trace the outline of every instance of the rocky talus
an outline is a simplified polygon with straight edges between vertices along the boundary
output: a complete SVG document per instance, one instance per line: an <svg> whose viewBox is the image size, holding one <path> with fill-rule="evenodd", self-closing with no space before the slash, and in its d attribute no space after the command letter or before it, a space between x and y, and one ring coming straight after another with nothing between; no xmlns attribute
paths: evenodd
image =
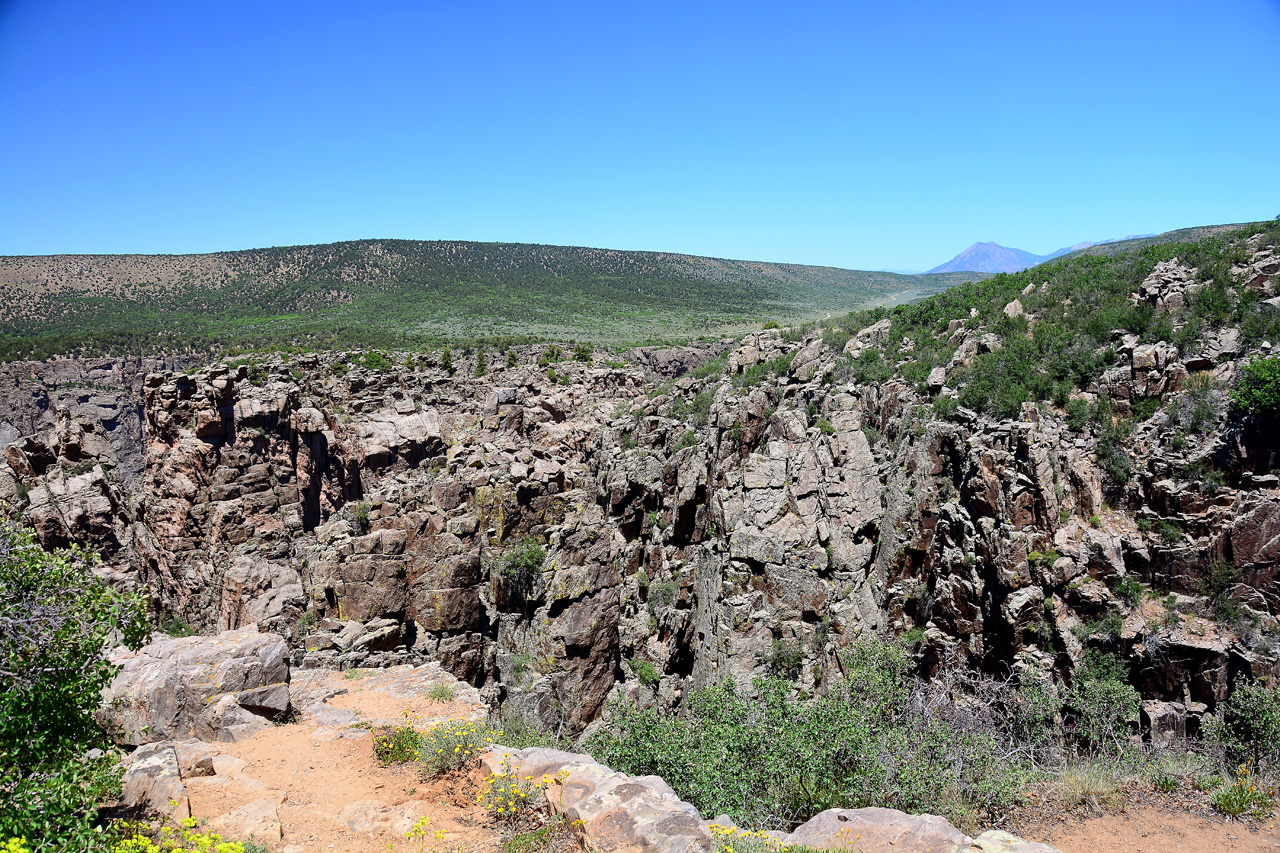
<svg viewBox="0 0 1280 853"><path fill-rule="evenodd" d="M1280 496L1276 423L1229 415L1222 388L1251 356L1233 329L1214 332L1194 352L1115 333L1118 361L1077 397L1110 400L1118 413L1143 412L1129 441L1135 468L1126 484L1111 483L1097 461L1098 427L1070 428L1065 411L1047 403L1024 405L1019 418L1001 421L960 408L949 421L936 418L929 398L948 395L951 372L1001 340L961 318L941 333L959 345L952 366L936 368L925 385L851 382L847 357L884 344L885 323L865 328L837 350L816 333L795 341L774 329L712 346L632 351L621 362L556 360L543 346L487 354L491 369L477 377L476 357L455 353L451 370L414 354L268 355L193 367L157 362L64 361L7 365L0 498L19 508L47 545L88 541L104 555L103 573L150 591L156 612L208 633L254 624L285 639L293 667L338 668L437 662L485 695L577 732L604 713L610 697L674 706L691 689L728 676L744 681L765 671L777 643L798 651L797 683L810 691L841 675L838 651L864 631L892 632L917 641L926 670L954 657L986 670L1066 682L1089 646L1119 651L1130 659L1155 738L1193 732L1224 697L1235 676L1276 673ZM1159 265L1132 299L1169 307L1196 285L1177 261ZM1176 435L1168 425L1194 375L1210 376L1200 430ZM1205 583L1223 563L1239 570L1224 592L1242 618L1214 618ZM1262 251L1248 282L1274 299L1270 253Z"/></svg>

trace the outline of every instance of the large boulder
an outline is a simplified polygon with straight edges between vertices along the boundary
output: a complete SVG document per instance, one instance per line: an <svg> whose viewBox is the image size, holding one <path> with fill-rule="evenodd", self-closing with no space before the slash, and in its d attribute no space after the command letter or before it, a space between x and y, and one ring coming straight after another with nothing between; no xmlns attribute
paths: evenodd
<svg viewBox="0 0 1280 853"><path fill-rule="evenodd" d="M100 720L122 744L134 745L189 738L211 741L237 741L249 737L289 710L289 650L282 636L259 632L253 625L214 636L165 639L152 643L135 652L121 652L112 658L122 668L103 696Z"/></svg>

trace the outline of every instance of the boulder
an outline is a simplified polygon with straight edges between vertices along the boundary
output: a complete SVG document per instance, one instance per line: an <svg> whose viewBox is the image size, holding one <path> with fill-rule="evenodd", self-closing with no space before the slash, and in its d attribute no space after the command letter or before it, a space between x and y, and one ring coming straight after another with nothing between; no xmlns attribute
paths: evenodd
<svg viewBox="0 0 1280 853"><path fill-rule="evenodd" d="M208 821L203 830L210 832L216 832L226 839L252 839L259 844L280 842L282 838L282 826L277 811L275 800L271 797L263 797Z"/></svg>
<svg viewBox="0 0 1280 853"><path fill-rule="evenodd" d="M125 759L126 769L122 779L121 803L128 807L143 808L150 812L180 817L188 817L190 809L177 755L172 743L155 743L142 746Z"/></svg>
<svg viewBox="0 0 1280 853"><path fill-rule="evenodd" d="M941 817L930 815L911 815L893 809L867 808L863 809L829 809L815 816L788 835L782 843L789 845L802 845L821 850L852 847L862 853L890 853L894 851L911 851L915 853L958 853L968 847L971 840Z"/></svg>
<svg viewBox="0 0 1280 853"><path fill-rule="evenodd" d="M211 741L239 740L270 724L270 720L289 710L288 646L280 635L259 633L255 625L209 637L166 638L150 644L135 652L120 652L112 658L122 668L104 694L99 719L121 743L134 745L189 738Z"/></svg>

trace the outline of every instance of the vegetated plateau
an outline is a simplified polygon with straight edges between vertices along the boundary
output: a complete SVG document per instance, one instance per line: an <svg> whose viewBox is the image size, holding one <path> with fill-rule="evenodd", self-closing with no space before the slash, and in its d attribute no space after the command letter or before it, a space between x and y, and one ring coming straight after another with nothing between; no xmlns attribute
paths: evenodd
<svg viewBox="0 0 1280 853"><path fill-rule="evenodd" d="M495 243L366 240L342 243L181 256L44 256L0 257L0 359L41 358L60 353L91 355L264 349L411 348L433 342L489 339L496 342L575 338L591 341L673 340L743 328L768 316L787 323L862 307L916 300L976 276L970 272L912 276L790 264L726 260L668 253Z"/></svg>
<svg viewBox="0 0 1280 853"><path fill-rule="evenodd" d="M61 359L4 364L0 493L15 517L0 542L0 626L0 663L18 676L0 687L0 836L38 830L97 844L98 803L110 796L116 747L91 716L111 671L92 663L110 637L139 643L139 620L205 636L251 624L286 648L294 672L437 662L495 707L490 723L379 732L378 758L439 773L447 747L467 759L502 737L512 746L571 745L628 774L658 773L708 820L721 812L748 828L788 830L828 807L886 806L943 814L966 831L1007 819L1038 793L1067 810L1113 810L1128 796L1165 794L1256 828L1272 814L1280 759L1280 358L1280 223L1259 223L1204 236L1076 255L1028 270L959 285L919 302L758 330L732 341L605 353L585 343L501 343L247 354L231 359ZM183 736L160 715L115 737L128 745ZM95 548L103 563L57 550L73 542ZM720 849L743 851L760 839L717 839ZM480 801L500 806L492 778Z"/></svg>

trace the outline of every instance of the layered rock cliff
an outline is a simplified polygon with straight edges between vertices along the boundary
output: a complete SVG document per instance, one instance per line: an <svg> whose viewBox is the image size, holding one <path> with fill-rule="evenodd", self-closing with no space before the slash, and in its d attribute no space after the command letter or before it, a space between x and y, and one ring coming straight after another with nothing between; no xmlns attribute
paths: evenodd
<svg viewBox="0 0 1280 853"><path fill-rule="evenodd" d="M1088 646L1126 655L1155 736L1194 731L1238 676L1276 673L1280 499L1275 422L1229 415L1223 390L1242 362L1265 352L1224 329L1193 350L1116 333L1117 362L1075 398L1137 415L1127 447L1136 462L1125 484L1111 482L1098 462L1103 429L1069 421L1066 407L1028 402L1015 420L999 420L960 408L942 420L929 400L946 394L949 373L1000 340L960 318L943 333L958 342L953 365L936 368L922 388L898 379L862 384L849 380L848 359L883 344L884 323L868 327L837 349L817 331L797 337L775 329L705 347L634 351L624 360L556 361L546 347L515 348L480 377L474 359L454 354L452 370L416 354L265 355L180 370L174 364L68 360L6 367L0 497L19 509L49 546L86 540L103 553L106 573L150 590L156 612L209 633L254 623L289 639L295 666L363 666L435 660L488 696L577 731L601 714L610 696L675 705L689 689L718 679L784 671L809 691L840 675L839 650L863 631L892 632L915 641L925 670L954 655L984 670L1066 682ZM1172 263L1159 266L1132 298L1168 307L1195 286L1189 270ZM1248 286L1274 289L1262 249ZM1198 430L1172 429L1179 407L1195 404Z"/></svg>

